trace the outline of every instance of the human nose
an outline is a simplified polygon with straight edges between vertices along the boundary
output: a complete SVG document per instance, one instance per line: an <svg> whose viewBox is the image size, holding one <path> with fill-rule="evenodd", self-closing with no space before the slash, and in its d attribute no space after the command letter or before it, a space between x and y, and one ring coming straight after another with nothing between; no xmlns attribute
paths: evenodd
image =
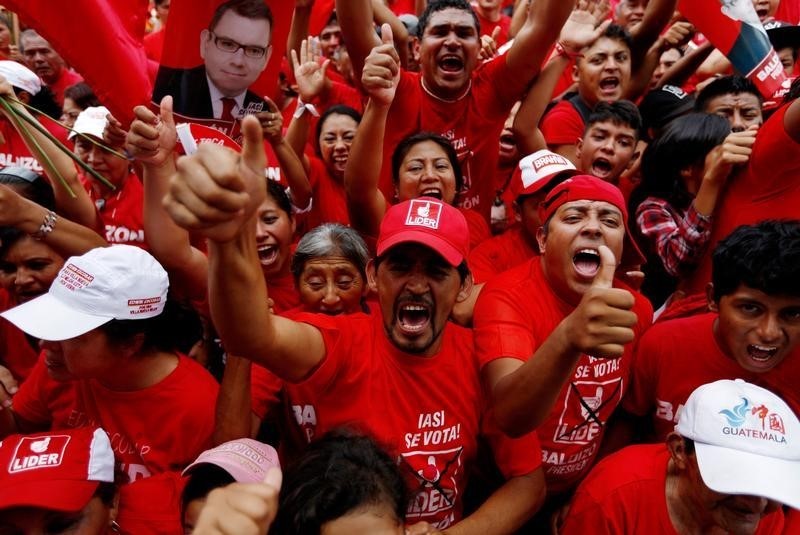
<svg viewBox="0 0 800 535"><path fill-rule="evenodd" d="M334 281L328 281L325 288L322 303L328 306L337 304L341 300Z"/></svg>
<svg viewBox="0 0 800 535"><path fill-rule="evenodd" d="M418 265L409 273L406 288L412 293L419 294L426 293L429 289L429 284L428 279L425 274L423 266Z"/></svg>
<svg viewBox="0 0 800 535"><path fill-rule="evenodd" d="M746 128L743 118L739 110L734 110L734 111L731 117L731 128L733 132L743 132Z"/></svg>
<svg viewBox="0 0 800 535"><path fill-rule="evenodd" d="M770 342L775 341L781 337L781 330L777 315L770 313L765 313L759 322L757 329L757 333L760 339L765 342Z"/></svg>
<svg viewBox="0 0 800 535"><path fill-rule="evenodd" d="M23 287L30 284L35 280L30 270L20 266L17 269L15 273L14 283L16 287Z"/></svg>
<svg viewBox="0 0 800 535"><path fill-rule="evenodd" d="M602 233L599 217L595 214L590 214L585 220L580 232L585 236L595 238L600 237Z"/></svg>

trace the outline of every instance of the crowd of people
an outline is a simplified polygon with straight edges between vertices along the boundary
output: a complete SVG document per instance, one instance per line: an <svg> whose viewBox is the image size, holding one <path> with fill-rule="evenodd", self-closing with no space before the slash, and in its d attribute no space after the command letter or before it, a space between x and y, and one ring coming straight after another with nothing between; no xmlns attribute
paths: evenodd
<svg viewBox="0 0 800 535"><path fill-rule="evenodd" d="M9 18L0 21L0 534L480 534L800 534L800 82L793 81L800 39L800 1L740 0L724 3L727 12L750 13L774 48L787 80L776 94L766 94L667 0L296 0L284 59L273 53L276 22L268 0L219 0L199 36L201 65L153 72L153 103L141 102L124 125L30 20L16 36ZM179 24L167 0L155 0L142 49L158 62ZM250 88L274 61L282 65L273 95L263 97ZM225 143L191 142L193 120L231 135Z"/></svg>

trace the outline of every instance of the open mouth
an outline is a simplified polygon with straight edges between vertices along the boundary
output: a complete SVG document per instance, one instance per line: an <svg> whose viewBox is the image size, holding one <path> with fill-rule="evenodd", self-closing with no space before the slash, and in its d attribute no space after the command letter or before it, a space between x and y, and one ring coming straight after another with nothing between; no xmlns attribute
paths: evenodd
<svg viewBox="0 0 800 535"><path fill-rule="evenodd" d="M620 81L618 77L607 77L600 80L599 86L601 91L606 94L610 93L614 93L619 90L620 85Z"/></svg>
<svg viewBox="0 0 800 535"><path fill-rule="evenodd" d="M516 147L516 140L513 134L504 132L500 138L499 142L501 150L508 152L513 151Z"/></svg>
<svg viewBox="0 0 800 535"><path fill-rule="evenodd" d="M273 264L277 258L279 251L277 245L259 245L257 250L258 254L259 260L262 266L267 266Z"/></svg>
<svg viewBox="0 0 800 535"><path fill-rule="evenodd" d="M430 197L442 200L442 193L441 189L428 187L420 191L419 196L422 197Z"/></svg>
<svg viewBox="0 0 800 535"><path fill-rule="evenodd" d="M416 302L414 303L407 303L400 306L397 313L398 325L403 332L408 335L417 335L424 331L430 323L431 310L428 305Z"/></svg>
<svg viewBox="0 0 800 535"><path fill-rule="evenodd" d="M763 21L768 16L769 8L757 8L756 11L758 18Z"/></svg>
<svg viewBox="0 0 800 535"><path fill-rule="evenodd" d="M339 155L335 155L332 157L332 161L335 168L339 170L344 170L346 166L348 160L349 154L343 154Z"/></svg>
<svg viewBox="0 0 800 535"><path fill-rule="evenodd" d="M441 57L438 63L440 69L445 72L455 73L460 72L464 69L464 63L462 58L458 56L454 55L446 55Z"/></svg>
<svg viewBox="0 0 800 535"><path fill-rule="evenodd" d="M597 249L585 248L577 251L573 257L573 262L576 272L582 277L589 279L594 278L599 271L601 258Z"/></svg>
<svg viewBox="0 0 800 535"><path fill-rule="evenodd" d="M778 350L777 346L769 346L757 344L751 344L747 346L747 353L752 360L759 363L765 363L769 361L777 354Z"/></svg>
<svg viewBox="0 0 800 535"><path fill-rule="evenodd" d="M609 176L612 172L613 168L612 164L606 159L601 157L592 161L591 168L591 174L599 178L605 178Z"/></svg>

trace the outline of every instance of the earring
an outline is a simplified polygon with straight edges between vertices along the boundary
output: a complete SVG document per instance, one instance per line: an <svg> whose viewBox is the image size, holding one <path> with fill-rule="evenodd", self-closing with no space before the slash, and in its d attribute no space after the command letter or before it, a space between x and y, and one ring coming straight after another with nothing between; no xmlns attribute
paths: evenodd
<svg viewBox="0 0 800 535"><path fill-rule="evenodd" d="M114 533L120 533L122 532L121 527L116 521L117 520L112 520L110 526L111 531Z"/></svg>

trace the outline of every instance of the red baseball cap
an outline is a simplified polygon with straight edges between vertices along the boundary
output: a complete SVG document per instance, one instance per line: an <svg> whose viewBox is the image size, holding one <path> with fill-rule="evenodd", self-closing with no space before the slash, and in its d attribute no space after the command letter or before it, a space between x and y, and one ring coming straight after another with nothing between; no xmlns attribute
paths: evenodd
<svg viewBox="0 0 800 535"><path fill-rule="evenodd" d="M402 202L393 206L387 211L381 223L377 246L377 253L380 257L390 248L401 243L418 243L429 247L437 252L452 266L458 266L468 254L470 234L466 220L458 209L435 198L422 197Z"/></svg>
<svg viewBox="0 0 800 535"><path fill-rule="evenodd" d="M569 202L580 200L609 202L621 211L626 232L624 249L629 255L622 255L630 258L631 262L642 264L646 259L631 236L628 228L628 214L625 200L620 190L615 185L596 177L589 175L577 175L566 180L555 187L547 196L539 208L539 215L542 222L546 222L556 211L559 207ZM634 258L629 257L630 252L634 254Z"/></svg>
<svg viewBox="0 0 800 535"><path fill-rule="evenodd" d="M80 511L90 501L100 482L114 482L114 455L106 432L99 428L86 427L75 429L27 435L13 435L0 442L0 466L4 467L0 472L0 509L16 507L38 507L53 510L72 512Z"/></svg>
<svg viewBox="0 0 800 535"><path fill-rule="evenodd" d="M549 150L540 150L522 158L515 169L510 182L510 190L513 198L517 199L520 195L530 195L535 194L554 182L558 178L566 178L578 174L577 168L566 158Z"/></svg>

